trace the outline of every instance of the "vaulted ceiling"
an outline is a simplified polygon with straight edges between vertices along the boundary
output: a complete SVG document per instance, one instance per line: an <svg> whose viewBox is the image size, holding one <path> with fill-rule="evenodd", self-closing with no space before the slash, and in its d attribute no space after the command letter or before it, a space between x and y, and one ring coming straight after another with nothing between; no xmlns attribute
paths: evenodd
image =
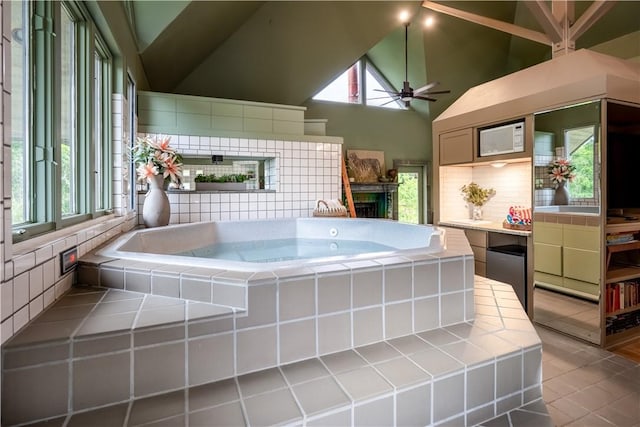
<svg viewBox="0 0 640 427"><path fill-rule="evenodd" d="M419 1L175 1L132 0L134 23L139 51L151 90L156 91L297 105L301 105L363 55L367 55L396 87L400 87L404 78L404 28L397 18L400 10L407 10L412 17L409 33L409 79L414 89L436 79L453 92L440 103L444 107L470 87L552 58L550 46L428 9ZM621 1L616 3L576 41L576 49L592 47L627 35L625 46L617 49L631 56L639 56L640 1ZM438 1L443 5L539 32L545 31L524 1ZM576 20L589 9L592 1L579 1L575 3ZM437 19L434 28L424 28L420 22L430 14ZM551 2L537 1L542 9Z"/></svg>

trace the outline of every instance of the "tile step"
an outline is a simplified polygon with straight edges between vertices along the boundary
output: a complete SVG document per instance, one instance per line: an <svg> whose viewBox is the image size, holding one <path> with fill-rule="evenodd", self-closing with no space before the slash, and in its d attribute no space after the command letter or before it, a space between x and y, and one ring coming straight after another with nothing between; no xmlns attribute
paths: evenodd
<svg viewBox="0 0 640 427"><path fill-rule="evenodd" d="M407 425L495 425L488 420L499 422L524 416L536 420L536 426L552 426L541 395L541 384L529 376L532 366L527 367L527 358L542 350L538 347L499 355L486 353L487 359L465 365L448 353L456 353L450 347L440 350L432 345L436 341L451 340L450 346L464 341L447 328L422 334L412 335L213 382L136 399L130 399L93 409L73 411L53 417L33 421L48 421L47 425L93 425L108 418L110 425L134 426L160 423L164 425ZM3 425L12 425L12 419L3 419ZM520 384L512 378L522 378Z"/></svg>

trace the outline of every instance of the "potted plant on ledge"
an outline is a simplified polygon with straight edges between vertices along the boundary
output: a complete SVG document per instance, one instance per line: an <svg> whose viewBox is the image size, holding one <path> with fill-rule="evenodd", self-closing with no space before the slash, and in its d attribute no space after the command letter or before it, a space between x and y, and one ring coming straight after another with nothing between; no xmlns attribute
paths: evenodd
<svg viewBox="0 0 640 427"><path fill-rule="evenodd" d="M248 179L247 175L241 174L232 174L217 176L214 174L205 175L199 174L194 179L196 191L239 191L246 190L247 186L245 181Z"/></svg>
<svg viewBox="0 0 640 427"><path fill-rule="evenodd" d="M492 197L496 194L495 190L493 188L485 189L472 181L469 185L463 185L460 189L463 195L463 200L472 206L471 220L482 220L482 206Z"/></svg>

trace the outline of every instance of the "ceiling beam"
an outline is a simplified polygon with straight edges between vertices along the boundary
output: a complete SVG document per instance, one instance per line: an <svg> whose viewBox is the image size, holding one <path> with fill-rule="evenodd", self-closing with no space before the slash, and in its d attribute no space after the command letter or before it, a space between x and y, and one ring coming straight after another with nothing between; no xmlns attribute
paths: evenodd
<svg viewBox="0 0 640 427"><path fill-rule="evenodd" d="M552 41L547 34L532 30L502 21L482 16L433 2L429 0L425 0L422 4L423 7L468 21L511 34L520 37L536 42L548 45L552 45Z"/></svg>
<svg viewBox="0 0 640 427"><path fill-rule="evenodd" d="M562 27L544 0L533 0L524 2L526 6L534 16L536 20L542 27L553 43L558 43L562 41L564 32Z"/></svg>
<svg viewBox="0 0 640 427"><path fill-rule="evenodd" d="M569 36L571 40L576 40L598 20L610 10L614 6L617 1L613 0L595 0L589 7L569 29Z"/></svg>

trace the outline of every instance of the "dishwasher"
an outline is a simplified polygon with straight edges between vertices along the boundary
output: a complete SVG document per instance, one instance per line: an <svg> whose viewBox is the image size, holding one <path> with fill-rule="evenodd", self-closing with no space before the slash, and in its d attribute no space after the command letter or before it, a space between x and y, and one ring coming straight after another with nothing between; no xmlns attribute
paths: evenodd
<svg viewBox="0 0 640 427"><path fill-rule="evenodd" d="M498 246L488 247L486 251L486 277L511 285L525 310L527 309L526 275L526 259L527 247L522 245L512 244Z"/></svg>

